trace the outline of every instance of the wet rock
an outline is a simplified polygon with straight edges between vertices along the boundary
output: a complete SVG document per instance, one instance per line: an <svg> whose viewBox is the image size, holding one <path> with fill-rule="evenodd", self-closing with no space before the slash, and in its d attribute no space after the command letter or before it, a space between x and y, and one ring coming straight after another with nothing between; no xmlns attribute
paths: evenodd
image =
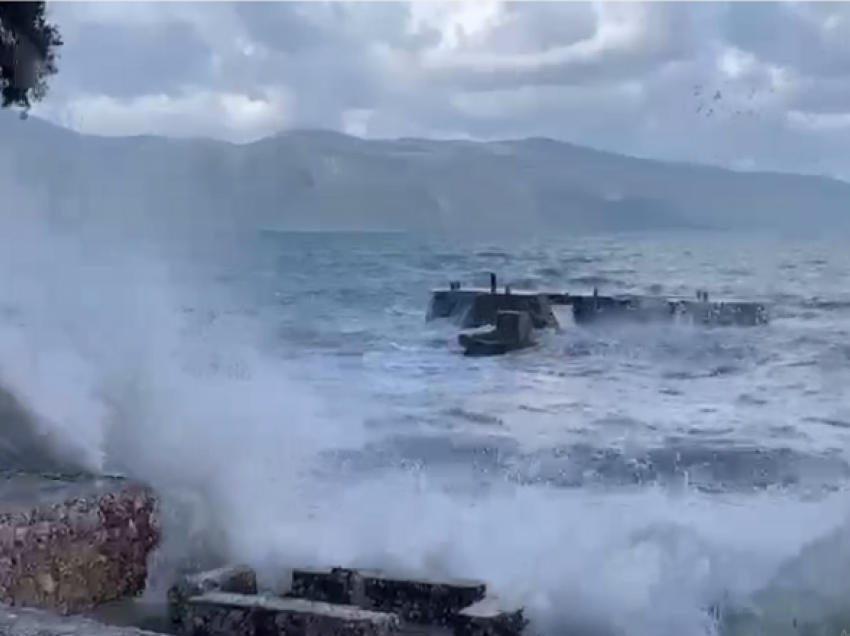
<svg viewBox="0 0 850 636"><path fill-rule="evenodd" d="M148 556L159 542L159 527L156 517L156 501L149 489L120 478L49 478L41 475L7 474L0 479L0 603L48 609L63 614L84 612L106 602L141 593L145 586Z"/></svg>
<svg viewBox="0 0 850 636"><path fill-rule="evenodd" d="M212 592L188 600L188 636L278 636L283 633L289 636L389 636L398 632L400 625L399 618L391 614L369 611L351 606L330 604L300 599Z"/></svg>

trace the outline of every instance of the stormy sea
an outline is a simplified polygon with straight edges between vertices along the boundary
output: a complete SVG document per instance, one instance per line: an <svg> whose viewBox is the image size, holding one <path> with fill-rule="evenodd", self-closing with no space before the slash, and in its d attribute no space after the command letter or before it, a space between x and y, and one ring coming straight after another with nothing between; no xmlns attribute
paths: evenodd
<svg viewBox="0 0 850 636"><path fill-rule="evenodd" d="M169 506L161 564L207 549L267 570L306 565L352 565L485 579L500 597L525 605L538 634L692 636L708 634L834 634L850 624L850 468L847 451L850 434L850 256L838 240L798 241L774 236L689 233L546 237L483 242L393 234L235 232L153 241L59 231L23 214L0 242L0 415L4 469L124 473L154 485ZM645 292L761 299L772 303L772 324L754 329L659 325L576 327L567 311L559 312L564 330L543 334L538 347L503 357L471 360L460 355L455 324L425 321L429 290L453 280L485 284L491 270L516 288Z"/></svg>

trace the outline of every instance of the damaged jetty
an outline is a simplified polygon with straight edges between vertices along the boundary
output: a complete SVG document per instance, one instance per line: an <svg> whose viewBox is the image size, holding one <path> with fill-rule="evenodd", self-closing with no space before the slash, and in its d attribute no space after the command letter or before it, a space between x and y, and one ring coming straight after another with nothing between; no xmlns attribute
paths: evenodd
<svg viewBox="0 0 850 636"><path fill-rule="evenodd" d="M708 292L698 291L693 299L627 294L602 296L595 288L592 294L584 295L552 291L512 290L510 286L498 287L496 274L490 274L490 288L462 287L459 282L451 282L448 288L432 290L427 319L449 318L455 320L463 330L474 330L461 333L458 339L466 355L495 355L526 348L535 345L534 330L560 327L552 306L570 306L573 322L578 325L613 322L651 323L667 321L684 322L709 326L757 326L769 323L769 313L766 304L753 301L710 300ZM492 326L488 331L477 331L486 326Z"/></svg>
<svg viewBox="0 0 850 636"><path fill-rule="evenodd" d="M534 330L560 327L549 298L546 294L523 291L514 293L508 285L499 292L495 274L490 274L491 285L489 290L477 288L462 289L460 283L452 282L448 290L435 290L432 294L427 320L438 318L458 318L462 329L472 330L459 334L458 341L467 356L498 355L527 348L536 344ZM490 325L491 329L479 330Z"/></svg>

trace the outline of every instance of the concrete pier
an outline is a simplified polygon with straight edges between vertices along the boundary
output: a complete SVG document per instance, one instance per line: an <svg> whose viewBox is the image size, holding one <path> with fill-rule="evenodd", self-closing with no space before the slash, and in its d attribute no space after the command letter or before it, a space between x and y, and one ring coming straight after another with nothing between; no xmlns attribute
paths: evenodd
<svg viewBox="0 0 850 636"><path fill-rule="evenodd" d="M749 301L715 301L630 295L614 296L570 296L569 303L572 307L574 320L578 324L584 324L608 321L651 322L675 321L718 326L757 326L769 323L769 313L765 304Z"/></svg>
<svg viewBox="0 0 850 636"><path fill-rule="evenodd" d="M770 318L768 307L763 303L753 301L733 300L712 301L706 293L700 293L696 299L638 295L604 295L598 294L580 295L557 291L539 291L475 288L463 288L454 282L450 287L432 290L427 319L450 318L456 320L461 328L475 328L485 325L495 325L497 313L504 311L524 311L530 314L534 329L558 328L558 320L552 310L552 306L571 306L574 323L581 325L600 322L624 321L641 323L673 321L719 326L755 326L767 324Z"/></svg>

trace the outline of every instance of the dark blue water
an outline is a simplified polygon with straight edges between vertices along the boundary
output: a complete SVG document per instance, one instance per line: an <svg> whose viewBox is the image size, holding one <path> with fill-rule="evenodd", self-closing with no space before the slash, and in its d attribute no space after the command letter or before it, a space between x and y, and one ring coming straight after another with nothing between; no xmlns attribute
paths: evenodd
<svg viewBox="0 0 850 636"><path fill-rule="evenodd" d="M848 474L843 451L849 414L844 403L847 353L840 344L847 330L847 271L823 245L791 247L775 239L730 240L727 236L598 238L519 245L458 245L413 241L403 236L279 235L265 234L252 267L242 273L257 305L273 317L276 354L321 369L315 383L334 379L333 373L350 374L382 412L366 423L387 433L377 448L350 456L348 466L358 476L398 461L470 467L522 483L541 482L560 487L632 487L656 483L682 483L711 492L786 489L808 492L841 488ZM715 296L765 299L775 305L776 320L766 329L714 329L654 327L578 328L563 314L564 333L545 335L541 348L496 360L472 361L458 356L453 324L423 323L429 288L455 278L482 282L492 270L517 287L648 292L692 295L694 288L710 288Z"/></svg>

